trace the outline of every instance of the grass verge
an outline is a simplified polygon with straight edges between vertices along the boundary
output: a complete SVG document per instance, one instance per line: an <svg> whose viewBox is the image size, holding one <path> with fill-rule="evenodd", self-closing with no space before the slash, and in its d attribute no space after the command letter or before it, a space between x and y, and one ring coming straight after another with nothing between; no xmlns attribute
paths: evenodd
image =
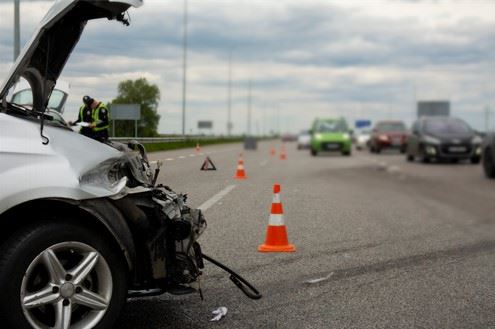
<svg viewBox="0 0 495 329"><path fill-rule="evenodd" d="M171 150L189 148L195 148L197 143L199 142L200 146L220 144L237 143L242 142L244 138L240 137L238 138L218 138L195 140L193 139L181 142L161 143L146 143L142 144L145 146L147 152L153 152Z"/></svg>

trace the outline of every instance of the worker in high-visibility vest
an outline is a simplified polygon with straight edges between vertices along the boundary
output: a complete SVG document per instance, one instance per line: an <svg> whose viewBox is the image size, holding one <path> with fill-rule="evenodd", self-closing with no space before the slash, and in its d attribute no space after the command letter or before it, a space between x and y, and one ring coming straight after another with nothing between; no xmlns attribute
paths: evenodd
<svg viewBox="0 0 495 329"><path fill-rule="evenodd" d="M78 119L76 122L69 124L73 125L84 122L86 124L81 127L80 133L86 136L102 142L107 141L109 136L108 132L110 115L109 116L109 111L105 104L96 100L89 96L83 96L83 103L85 104L80 107Z"/></svg>

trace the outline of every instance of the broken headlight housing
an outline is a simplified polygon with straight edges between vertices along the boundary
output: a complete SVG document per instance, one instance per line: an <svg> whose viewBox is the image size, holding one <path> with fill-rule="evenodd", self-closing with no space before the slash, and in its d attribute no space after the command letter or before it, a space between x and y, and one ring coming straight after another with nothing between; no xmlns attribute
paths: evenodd
<svg viewBox="0 0 495 329"><path fill-rule="evenodd" d="M123 173L123 163L121 159L109 159L99 164L99 165L83 174L79 180L82 189L93 194L108 193L109 190L113 194L117 194L127 185L128 179Z"/></svg>

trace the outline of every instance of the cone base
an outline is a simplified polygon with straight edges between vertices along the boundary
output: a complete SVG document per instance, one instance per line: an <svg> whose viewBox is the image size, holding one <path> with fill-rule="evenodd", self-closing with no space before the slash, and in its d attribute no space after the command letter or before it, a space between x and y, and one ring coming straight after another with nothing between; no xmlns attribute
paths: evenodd
<svg viewBox="0 0 495 329"><path fill-rule="evenodd" d="M247 179L247 176L238 176L240 177L236 176L233 178L239 180L243 180Z"/></svg>
<svg viewBox="0 0 495 329"><path fill-rule="evenodd" d="M258 247L258 251L261 252L295 252L296 250L295 246L291 244L284 246L275 246L263 244Z"/></svg>

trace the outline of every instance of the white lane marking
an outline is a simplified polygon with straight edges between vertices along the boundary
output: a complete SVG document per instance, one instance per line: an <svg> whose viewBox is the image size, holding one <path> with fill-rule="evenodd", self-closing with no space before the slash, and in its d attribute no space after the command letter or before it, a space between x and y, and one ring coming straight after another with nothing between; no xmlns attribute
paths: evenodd
<svg viewBox="0 0 495 329"><path fill-rule="evenodd" d="M195 154L189 154L189 157L195 157Z"/></svg>
<svg viewBox="0 0 495 329"><path fill-rule="evenodd" d="M165 161L172 161L176 159L173 158L169 158L165 159Z"/></svg>
<svg viewBox="0 0 495 329"><path fill-rule="evenodd" d="M225 196L233 190L236 186L237 185L229 185L221 191L208 200L198 207L198 209L200 209L203 211L205 211L222 199Z"/></svg>
<svg viewBox="0 0 495 329"><path fill-rule="evenodd" d="M183 156L179 156L179 159L185 159L187 157Z"/></svg>
<svg viewBox="0 0 495 329"><path fill-rule="evenodd" d="M401 172L401 168L400 167L395 165L392 165L387 167L387 172L392 173L397 173Z"/></svg>

